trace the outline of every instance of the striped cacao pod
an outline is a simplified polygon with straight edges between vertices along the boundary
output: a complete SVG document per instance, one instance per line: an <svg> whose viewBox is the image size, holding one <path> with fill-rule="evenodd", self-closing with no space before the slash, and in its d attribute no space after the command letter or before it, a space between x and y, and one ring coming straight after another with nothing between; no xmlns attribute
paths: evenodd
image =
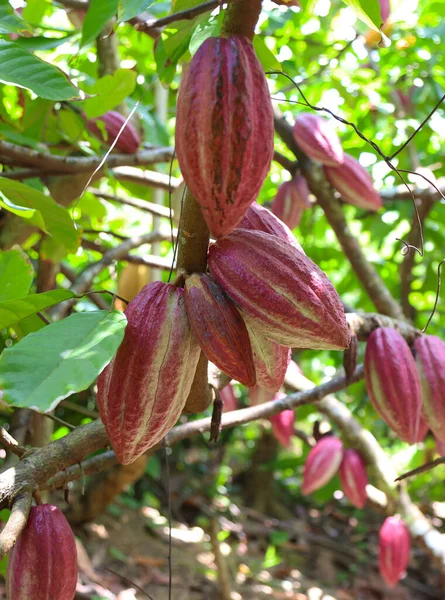
<svg viewBox="0 0 445 600"><path fill-rule="evenodd" d="M423 411L423 417L436 438L445 442L445 344L439 337L430 335L425 335L416 339L413 347L421 384Z"/></svg>
<svg viewBox="0 0 445 600"><path fill-rule="evenodd" d="M278 189L275 197L272 203L271 209L274 214L292 230L298 226L304 209L312 207L309 198L309 189L305 178L301 175L295 175L292 179L281 184Z"/></svg>
<svg viewBox="0 0 445 600"><path fill-rule="evenodd" d="M331 184L341 195L343 200L365 210L376 211L382 207L382 201L380 196L374 188L372 178L366 169L352 156L345 154L343 164L335 167L325 166L324 169L328 180Z"/></svg>
<svg viewBox="0 0 445 600"><path fill-rule="evenodd" d="M302 494L307 495L321 488L325 485L334 477L338 470L342 461L343 455L343 443L339 438L330 435L321 438L310 451L307 457L305 464L303 477Z"/></svg>
<svg viewBox="0 0 445 600"><path fill-rule="evenodd" d="M31 508L26 526L9 555L6 580L7 594L8 600L73 600L76 590L78 570L76 545L74 536L69 524L62 512L55 505L43 504Z"/></svg>
<svg viewBox="0 0 445 600"><path fill-rule="evenodd" d="M249 387L255 385L256 381L255 369L249 335L242 317L233 303L220 286L208 275L195 273L186 279L184 294L185 306L192 330L198 340L202 350L206 357L225 373L232 378Z"/></svg>
<svg viewBox="0 0 445 600"><path fill-rule="evenodd" d="M103 141L110 147L116 139L126 119L123 115L115 111L109 111L97 119L87 120L86 124L89 131L94 135ZM140 138L138 132L132 124L128 122L117 140L115 147L120 151L127 154L136 154L140 145ZM103 123L107 136L105 139L103 133L97 124L97 120Z"/></svg>
<svg viewBox="0 0 445 600"><path fill-rule="evenodd" d="M125 312L128 322L123 341L115 357L98 378L97 402L104 425L119 462L129 465L148 449L157 444L175 424L181 413L192 385L200 354L200 347L191 330L184 304L184 291L172 285L159 282L153 282L144 287L135 299L130 302Z"/></svg>
<svg viewBox="0 0 445 600"><path fill-rule="evenodd" d="M335 289L327 277L306 255L277 237L262 232L238 229L210 246L208 257L208 264L213 277L240 308L245 319L266 337L284 346L317 349L345 349L349 344L350 336L346 322L343 307Z"/></svg>
<svg viewBox="0 0 445 600"><path fill-rule="evenodd" d="M343 490L346 496L355 507L359 508L363 508L367 500L366 486L368 483L368 479L365 464L359 453L353 449L345 450L339 471L339 475L342 485Z"/></svg>
<svg viewBox="0 0 445 600"><path fill-rule="evenodd" d="M415 361L408 345L400 333L391 328L380 327L372 332L367 343L364 362L366 387L373 406L383 420L402 440L412 444L416 443L418 437L421 412L421 387Z"/></svg>
<svg viewBox="0 0 445 600"><path fill-rule="evenodd" d="M274 134L273 115L269 92L263 69L249 40L243 36L235 35L226 38L216 37L206 39L194 56L180 86L177 105L176 134L176 149L179 165L186 184L200 205L210 231L216 238L227 234L235 228L259 193L270 167L273 154L273 138Z"/></svg>
<svg viewBox="0 0 445 600"><path fill-rule="evenodd" d="M340 140L331 123L325 119L315 114L307 113L302 113L296 119L293 129L293 136L296 142L303 152L309 157L325 165L336 166L343 164L343 151Z"/></svg>
<svg viewBox="0 0 445 600"><path fill-rule="evenodd" d="M404 574L409 563L410 551L411 544L409 531L402 519L398 516L390 516L384 522L379 533L379 568L381 575L385 582L390 588L395 587Z"/></svg>
<svg viewBox="0 0 445 600"><path fill-rule="evenodd" d="M276 236L280 238L295 247L302 252L305 252L287 225L268 209L255 202L248 208L248 209L245 215L239 224L237 228L265 232Z"/></svg>

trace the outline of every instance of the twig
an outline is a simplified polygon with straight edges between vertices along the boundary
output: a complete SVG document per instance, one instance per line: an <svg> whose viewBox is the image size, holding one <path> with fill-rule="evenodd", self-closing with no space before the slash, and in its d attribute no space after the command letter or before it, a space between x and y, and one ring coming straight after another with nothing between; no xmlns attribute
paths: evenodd
<svg viewBox="0 0 445 600"><path fill-rule="evenodd" d="M131 206L140 210L163 217L170 218L170 212L168 208L163 206L152 203L142 199L136 198L123 197L103 192L90 187L87 191L98 197L107 201Z"/></svg>
<svg viewBox="0 0 445 600"><path fill-rule="evenodd" d="M2 427L0 427L0 443L10 452L14 454L20 458L23 457L26 452L26 449L20 446L16 440Z"/></svg>
<svg viewBox="0 0 445 600"><path fill-rule="evenodd" d="M25 487L15 495L9 518L4 528L0 534L0 561L13 548L18 538L24 529L26 525L32 502L32 491L30 487Z"/></svg>
<svg viewBox="0 0 445 600"><path fill-rule="evenodd" d="M297 169L298 167L298 163L297 161L293 161L288 158L277 151L274 151L274 153L273 160L279 164L293 175Z"/></svg>
<svg viewBox="0 0 445 600"><path fill-rule="evenodd" d="M147 170L140 171L142 170L132 167L121 167L117 167L111 171L115 178L121 181L127 181L168 191L173 191L181 185L182 179L170 176L166 174Z"/></svg>
<svg viewBox="0 0 445 600"><path fill-rule="evenodd" d="M191 8L180 11L159 19L154 19L145 21L137 20L130 20L136 30L149 34L152 31L164 27L180 20L191 20L202 13L210 11L222 5L220 0L209 0L209 1Z"/></svg>

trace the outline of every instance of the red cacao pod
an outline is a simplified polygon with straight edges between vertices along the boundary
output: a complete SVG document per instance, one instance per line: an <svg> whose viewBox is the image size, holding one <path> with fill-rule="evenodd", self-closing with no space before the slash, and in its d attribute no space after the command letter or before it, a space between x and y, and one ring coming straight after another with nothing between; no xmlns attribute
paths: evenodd
<svg viewBox="0 0 445 600"><path fill-rule="evenodd" d="M255 369L250 340L246 326L236 307L220 286L208 275L195 273L186 279L184 294L185 306L192 330L199 342L202 350L208 359L230 377L249 387L255 385L256 381Z"/></svg>
<svg viewBox="0 0 445 600"><path fill-rule="evenodd" d="M274 134L273 115L269 92L263 69L256 56L251 42L243 36L236 35L225 38L215 37L206 39L194 56L180 86L177 105L176 136L176 150L181 171L188 187L199 203L210 231L216 238L227 234L235 228L259 193L270 167L273 154L273 138Z"/></svg>
<svg viewBox="0 0 445 600"><path fill-rule="evenodd" d="M355 507L359 508L363 508L367 500L366 486L368 483L368 479L365 464L359 453L353 449L346 449L340 467L339 474L343 490L346 496Z"/></svg>
<svg viewBox="0 0 445 600"><path fill-rule="evenodd" d="M443 442L440 440L436 438L435 437L436 450L440 457L441 456L445 456L445 442Z"/></svg>
<svg viewBox="0 0 445 600"><path fill-rule="evenodd" d="M200 355L200 347L191 330L184 304L184 290L158 281L147 285L129 304L125 312L128 322L123 341L115 357L98 378L97 401L101 417L119 462L130 465L139 456L159 442L174 425L181 413L191 388Z"/></svg>
<svg viewBox="0 0 445 600"><path fill-rule="evenodd" d="M445 344L439 337L430 335L425 335L416 339L414 343L415 358L419 374L422 392L423 416L427 424L433 432L435 437L445 442Z"/></svg>
<svg viewBox="0 0 445 600"><path fill-rule="evenodd" d="M238 406L238 401L235 395L233 387L231 384L227 384L219 393L223 402L223 412L228 412L232 411L237 410Z"/></svg>
<svg viewBox="0 0 445 600"><path fill-rule="evenodd" d="M109 111L100 117L87 121L87 127L90 132L111 146L115 140L125 122L126 118L116 111ZM115 148L124 153L131 154L136 153L140 145L140 138L137 131L130 121L128 122L116 142ZM108 138L105 139L101 130L95 122L102 121Z"/></svg>
<svg viewBox="0 0 445 600"><path fill-rule="evenodd" d="M309 157L325 165L336 166L343 164L343 151L340 140L331 123L325 119L314 114L308 113L302 113L296 119L293 129L293 136L296 142L303 152Z"/></svg>
<svg viewBox="0 0 445 600"><path fill-rule="evenodd" d="M398 516L390 516L384 522L379 533L379 567L381 575L387 585L392 588L396 586L398 582L402 577L409 563L410 551L411 544L409 531L402 519Z"/></svg>
<svg viewBox="0 0 445 600"><path fill-rule="evenodd" d="M402 440L412 444L416 443L419 431L421 407L421 387L415 361L408 345L400 333L393 329L381 327L372 332L368 340L364 360L366 385L369 396L374 407L384 421Z"/></svg>
<svg viewBox="0 0 445 600"><path fill-rule="evenodd" d="M280 238L295 247L299 250L304 253L303 249L296 239L292 232L287 225L269 210L254 201L248 209L245 215L239 224L237 228L265 232L276 236Z"/></svg>
<svg viewBox="0 0 445 600"><path fill-rule="evenodd" d="M329 435L322 437L310 451L307 457L304 469L302 491L305 496L319 489L325 485L332 479L339 469L343 456L343 444L341 440L334 436Z"/></svg>
<svg viewBox="0 0 445 600"><path fill-rule="evenodd" d="M249 389L249 402L251 406L265 403L273 400L276 394L267 390L257 385Z"/></svg>
<svg viewBox="0 0 445 600"><path fill-rule="evenodd" d="M69 524L62 512L54 505L44 504L31 508L26 526L9 555L6 580L8 600L73 600L76 590L78 570L76 545L74 536Z"/></svg>
<svg viewBox="0 0 445 600"><path fill-rule="evenodd" d="M422 413L419 421L419 425L418 434L416 440L417 443L423 442L430 428L428 424L425 421L422 415Z"/></svg>
<svg viewBox="0 0 445 600"><path fill-rule="evenodd" d="M238 229L210 246L208 257L208 264L213 277L240 308L244 319L265 336L283 346L318 349L345 349L349 344L350 336L346 322L343 307L335 289L325 274L305 255L279 238L262 232Z"/></svg>
<svg viewBox="0 0 445 600"><path fill-rule="evenodd" d="M295 175L292 179L281 184L273 201L271 208L272 212L292 230L298 226L304 209L310 208L311 204L309 200L309 189L305 178L300 175Z"/></svg>
<svg viewBox="0 0 445 600"><path fill-rule="evenodd" d="M293 410L287 409L278 414L271 416L270 420L272 427L272 431L275 437L282 446L286 448L290 447L291 440L294 433L294 425L295 415ZM279 399L287 395L283 393L279 393L274 399Z"/></svg>
<svg viewBox="0 0 445 600"><path fill-rule="evenodd" d="M291 359L291 349L280 345L268 339L257 329L253 327L247 322L246 325L250 340L256 375L257 384L268 391L273 392L277 392L283 385L287 369Z"/></svg>
<svg viewBox="0 0 445 600"><path fill-rule="evenodd" d="M382 201L380 196L373 187L373 182L371 177L367 170L352 156L345 154L343 164L336 167L325 166L324 169L328 180L331 184L341 195L343 200L365 210L376 211L382 207Z"/></svg>

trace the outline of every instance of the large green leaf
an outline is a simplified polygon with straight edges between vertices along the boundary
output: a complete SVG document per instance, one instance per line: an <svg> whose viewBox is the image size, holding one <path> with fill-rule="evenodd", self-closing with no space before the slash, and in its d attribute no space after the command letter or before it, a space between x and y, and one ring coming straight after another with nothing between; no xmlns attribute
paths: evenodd
<svg viewBox="0 0 445 600"><path fill-rule="evenodd" d="M84 110L88 118L98 117L117 106L122 102L134 91L136 84L136 72L125 69L119 69L112 75L107 75L101 78L92 86L88 88L88 94L96 94L96 96L88 99L84 102Z"/></svg>
<svg viewBox="0 0 445 600"><path fill-rule="evenodd" d="M6 40L0 40L0 81L23 87L32 91L37 95L43 98L53 100L68 100L77 96L77 91L63 72L53 65L47 63L36 57L17 44Z"/></svg>
<svg viewBox="0 0 445 600"><path fill-rule="evenodd" d="M126 324L126 316L118 311L95 311L87 313L78 313L30 334L17 344L5 350L0 357L0 387L3 391L3 400L15 406L32 408L42 412L48 412L54 409L61 400L72 394L88 388L113 357L122 341Z"/></svg>
<svg viewBox="0 0 445 600"><path fill-rule="evenodd" d="M282 67L280 63L275 56L269 49L266 45L263 39L258 36L255 36L253 43L257 56L266 72L271 70L278 71L282 71Z"/></svg>
<svg viewBox="0 0 445 600"><path fill-rule="evenodd" d="M0 193L3 197L3 202L8 201L12 206L23 210L32 209L38 212L42 220L42 225L35 222L36 214L32 215L34 222L39 228L48 233L69 250L74 252L78 248L79 242L79 235L67 210L55 202L51 197L44 194L36 189L16 181L5 178L0 178ZM24 213L19 216L26 216ZM19 213L9 208L13 212Z"/></svg>
<svg viewBox="0 0 445 600"><path fill-rule="evenodd" d="M7 0L0 0L0 34L17 33L25 30L30 31L29 27L20 19L14 11L12 7Z"/></svg>
<svg viewBox="0 0 445 600"><path fill-rule="evenodd" d="M83 23L82 32L81 47L95 40L102 31L105 24L118 13L118 0L91 0Z"/></svg>
<svg viewBox="0 0 445 600"><path fill-rule="evenodd" d="M17 298L22 297L27 295L33 279L33 268L28 256L19 248L0 253L0 302L6 301Z"/></svg>
<svg viewBox="0 0 445 600"><path fill-rule="evenodd" d="M119 0L118 20L122 21L126 21L138 15L151 6L156 0Z"/></svg>
<svg viewBox="0 0 445 600"><path fill-rule="evenodd" d="M378 31L382 22L379 0L344 0L344 2L350 6L355 12L359 19L373 29Z"/></svg>
<svg viewBox="0 0 445 600"><path fill-rule="evenodd" d="M39 311L76 296L72 291L68 290L57 289L52 291L36 294L32 294L22 298L17 298L10 300L0 301L0 329L4 328Z"/></svg>

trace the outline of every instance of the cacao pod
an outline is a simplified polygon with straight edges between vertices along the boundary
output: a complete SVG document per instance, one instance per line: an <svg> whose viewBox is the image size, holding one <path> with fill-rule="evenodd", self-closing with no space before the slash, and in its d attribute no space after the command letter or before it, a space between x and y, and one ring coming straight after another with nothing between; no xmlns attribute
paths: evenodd
<svg viewBox="0 0 445 600"><path fill-rule="evenodd" d="M281 184L273 201L271 208L272 212L292 230L298 226L304 209L312 207L309 198L309 189L305 178L300 175L295 175L292 179Z"/></svg>
<svg viewBox="0 0 445 600"><path fill-rule="evenodd" d="M340 140L331 123L325 119L310 113L302 113L296 119L293 129L293 136L296 142L303 152L309 157L325 165L336 166L343 164L343 151Z"/></svg>
<svg viewBox="0 0 445 600"><path fill-rule="evenodd" d="M398 516L390 516L384 522L379 533L379 567L381 575L387 585L392 588L396 586L398 582L402 577L409 563L410 549L410 534L403 520Z"/></svg>
<svg viewBox="0 0 445 600"><path fill-rule="evenodd" d="M436 438L435 437L436 450L440 457L441 456L445 456L445 442L443 442L440 440Z"/></svg>
<svg viewBox="0 0 445 600"><path fill-rule="evenodd" d="M363 508L367 500L366 486L368 483L368 479L365 465L363 460L359 453L353 449L345 450L339 471L339 475L342 485L343 490L346 496L355 507L359 508Z"/></svg>
<svg viewBox="0 0 445 600"><path fill-rule="evenodd" d="M408 345L400 333L391 328L380 327L372 332L367 343L364 362L366 387L373 406L383 420L402 440L412 444L416 443L419 431L421 407L421 387L415 361Z"/></svg>
<svg viewBox="0 0 445 600"><path fill-rule="evenodd" d="M139 456L159 442L174 425L181 413L191 388L200 355L199 345L192 332L185 309L183 290L172 285L159 282L149 283L129 304L125 312L128 322L123 340L115 357L98 378L97 402L102 420L118 460L123 464L130 464Z"/></svg>
<svg viewBox="0 0 445 600"><path fill-rule="evenodd" d="M186 279L184 294L185 306L192 330L199 342L203 352L209 360L230 377L249 387L255 385L256 381L255 369L249 335L243 320L236 307L220 286L208 275L195 273Z"/></svg>
<svg viewBox="0 0 445 600"><path fill-rule="evenodd" d="M357 366L358 356L358 341L357 337L355 333L351 335L351 339L349 347L344 351L343 360L343 366L345 371L346 379L349 384L355 372Z"/></svg>
<svg viewBox="0 0 445 600"><path fill-rule="evenodd" d="M261 387L257 385L249 389L249 402L251 406L265 403L273 400L275 396L275 392L270 392Z"/></svg>
<svg viewBox="0 0 445 600"><path fill-rule="evenodd" d="M268 339L259 331L246 322L246 325L250 340L256 376L257 384L268 391L273 392L277 392L283 385L287 369L291 359L291 349L280 345Z"/></svg>
<svg viewBox="0 0 445 600"><path fill-rule="evenodd" d="M382 23L385 23L388 19L390 15L390 0L379 0Z"/></svg>
<svg viewBox="0 0 445 600"><path fill-rule="evenodd" d="M273 155L274 124L270 96L263 69L256 56L251 42L245 36L236 35L225 38L215 37L206 39L194 56L180 86L177 105L176 134L176 149L179 165L186 184L200 205L210 231L216 238L227 234L235 228L257 196L268 173Z"/></svg>
<svg viewBox="0 0 445 600"><path fill-rule="evenodd" d="M55 505L43 504L31 508L26 526L9 555L6 580L8 600L73 600L76 590L78 570L76 545L74 536L69 524L62 512Z"/></svg>
<svg viewBox="0 0 445 600"><path fill-rule="evenodd" d="M238 401L235 395L233 387L230 383L223 388L223 389L219 391L221 398L223 402L223 412L230 412L238 409Z"/></svg>
<svg viewBox="0 0 445 600"><path fill-rule="evenodd" d="M115 140L125 122L126 118L116 111L109 111L100 117L91 120L87 120L86 124L89 131L94 135L111 146ZM130 121L128 122L116 142L115 148L124 153L129 154L135 154L140 146L140 138L137 131ZM107 135L106 140L101 130L95 122L102 121Z"/></svg>
<svg viewBox="0 0 445 600"><path fill-rule="evenodd" d="M270 420L272 427L272 431L275 437L282 446L286 448L290 446L292 436L294 435L294 425L295 415L293 410L287 409L278 414L271 416ZM283 393L279 393L274 399L279 399L287 395Z"/></svg>
<svg viewBox="0 0 445 600"><path fill-rule="evenodd" d="M345 349L349 344L350 336L346 322L343 307L335 289L325 274L305 255L279 238L260 231L238 229L210 246L208 257L208 264L213 277L240 308L244 319L265 336L283 346L318 349Z"/></svg>
<svg viewBox="0 0 445 600"><path fill-rule="evenodd" d="M319 489L325 485L332 479L339 469L343 456L343 444L341 440L334 436L329 435L322 437L310 451L307 457L304 469L302 491L305 496Z"/></svg>
<svg viewBox="0 0 445 600"><path fill-rule="evenodd" d="M439 337L430 335L425 335L416 339L414 343L415 358L420 379L422 395L423 413L423 417L436 438L445 442L445 344Z"/></svg>
<svg viewBox="0 0 445 600"><path fill-rule="evenodd" d="M374 188L372 178L366 169L352 156L345 154L343 164L336 167L325 166L324 169L327 179L331 184L341 195L344 201L366 210L376 211L382 207L382 201L380 196Z"/></svg>
<svg viewBox="0 0 445 600"><path fill-rule="evenodd" d="M418 433L416 440L417 443L424 441L425 438L430 428L423 418L422 414L421 414L419 422L419 426Z"/></svg>
<svg viewBox="0 0 445 600"><path fill-rule="evenodd" d="M304 253L303 249L296 239L289 227L269 210L254 201L248 209L245 215L239 224L237 228L260 231L274 235L280 238L295 247L299 250Z"/></svg>

